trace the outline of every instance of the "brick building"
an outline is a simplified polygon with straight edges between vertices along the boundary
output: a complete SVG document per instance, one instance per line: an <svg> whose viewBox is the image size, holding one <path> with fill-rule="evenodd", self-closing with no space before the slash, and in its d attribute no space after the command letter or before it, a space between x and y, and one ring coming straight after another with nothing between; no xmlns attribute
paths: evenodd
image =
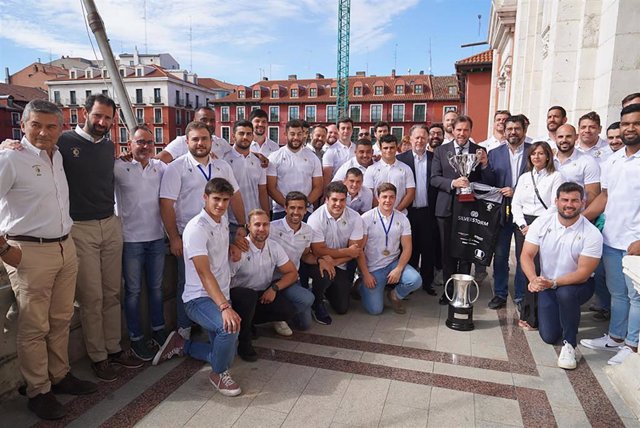
<svg viewBox="0 0 640 428"><path fill-rule="evenodd" d="M7 70L6 84L18 85L27 87L38 88L45 91L47 90L46 81L67 76L68 70L59 66L35 62L9 76Z"/></svg>
<svg viewBox="0 0 640 428"><path fill-rule="evenodd" d="M461 111L472 118L474 122L472 137L477 141L484 141L492 134L493 112L489 112L489 107L491 95L491 86L493 54L493 50L488 50L456 62L455 66L460 90L460 99L463 106Z"/></svg>
<svg viewBox="0 0 640 428"><path fill-rule="evenodd" d="M461 106L458 90L458 83L455 76L434 76L421 73L412 75L397 75L394 70L390 76L366 76L364 72L359 72L349 78L349 116L355 121L354 138L362 128L371 129L378 120L390 122L392 132L400 138L415 124L440 122L445 112L451 109L458 111ZM337 119L336 99L337 87L336 80L317 74L315 79L298 79L296 75L290 75L287 80L262 80L250 86L239 85L235 87L235 92L223 98L209 101L216 109L217 125L216 134L228 139L234 121L248 117L253 109L261 108L269 114L269 136L272 140L284 143L285 124L288 120L296 118L304 119L313 124L324 124L335 123Z"/></svg>
<svg viewBox="0 0 640 428"><path fill-rule="evenodd" d="M34 99L47 99L47 93L40 89L10 84L0 83L0 142L6 138L17 139L21 139L22 135L20 125L20 121L24 108L28 102Z"/></svg>

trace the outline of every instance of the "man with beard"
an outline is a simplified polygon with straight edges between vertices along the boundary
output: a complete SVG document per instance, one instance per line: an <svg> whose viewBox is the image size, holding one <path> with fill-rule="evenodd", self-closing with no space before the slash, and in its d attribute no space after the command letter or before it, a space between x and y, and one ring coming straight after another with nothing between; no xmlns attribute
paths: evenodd
<svg viewBox="0 0 640 428"><path fill-rule="evenodd" d="M233 135L235 143L231 151L224 155L224 160L230 165L240 190L244 207L245 219L250 211L260 208L268 212L270 208L266 185L266 170L261 167L261 162L257 155L251 152L250 149L253 139L253 127L252 123L246 120L241 120L234 123L233 128ZM231 235L234 236L239 224L232 210L229 213L229 219Z"/></svg>
<svg viewBox="0 0 640 428"><path fill-rule="evenodd" d="M594 291L594 283L591 277L599 262L602 252L602 237L596 227L580 214L584 204L584 190L579 184L565 181L557 190L555 203L557 211L539 217L529 226L521 254L521 263L524 273L529 280L528 289L533 293L538 293L538 326L540 335L544 342L555 345L562 339L563 345L557 363L558 367L569 370L577 368L575 349L577 343L577 335L581 311L580 306L590 299ZM538 253L540 262L540 276L537 275L534 260Z"/></svg>
<svg viewBox="0 0 640 428"><path fill-rule="evenodd" d="M267 137L268 115L263 109L256 109L251 112L249 119L253 126L254 138L250 148L251 152L260 154L267 157L272 153L279 150L280 146L274 141Z"/></svg>
<svg viewBox="0 0 640 428"><path fill-rule="evenodd" d="M308 148L314 152L321 162L324 154L324 149L327 139L327 128L323 125L318 125L313 128L311 135L311 141L307 145Z"/></svg>
<svg viewBox="0 0 640 428"><path fill-rule="evenodd" d="M443 125L445 133L444 134L444 143L448 143L453 141L455 139L453 133L453 125L458 116L457 112L452 110L444 114L443 120Z"/></svg>
<svg viewBox="0 0 640 428"><path fill-rule="evenodd" d="M87 97L83 111L85 122L83 126L79 125L74 130L63 133L58 142L69 187L70 213L74 223L71 233L77 249L78 267L76 298L79 305L84 340L88 355L92 362L92 367L98 378L107 381L114 381L118 376L118 366L133 368L141 366L142 362L121 349L121 308L120 293L122 277L122 228L120 220L114 215L114 144L108 137L116 111L115 101L101 94Z"/></svg>
<svg viewBox="0 0 640 428"><path fill-rule="evenodd" d="M245 225L245 212L239 186L234 176L232 169L226 161L219 159L211 159L210 155L211 145L211 137L208 127L204 123L195 121L188 124L185 130L187 138L189 152L169 164L162 179L160 191L160 212L166 232L170 242L171 253L177 258L178 266L178 277L176 301L177 309L176 315L178 331L183 338L190 339L191 322L185 312L182 296L184 289L185 271L182 234L188 222L202 210L204 202L202 195L202 189L212 179L217 177L223 178L232 184L234 191L229 204L240 227ZM243 238L244 226L237 229Z"/></svg>
<svg viewBox="0 0 640 428"><path fill-rule="evenodd" d="M203 106L196 110L193 120L205 124L210 133L212 142L211 147L211 152L221 160L225 154L231 150L231 146L226 140L215 135L215 112L211 107ZM179 136L167 145L163 151L155 157L161 160L167 164L188 152L187 136L185 131L185 135Z"/></svg>
<svg viewBox="0 0 640 428"><path fill-rule="evenodd" d="M330 147L334 145L338 140L339 136L338 128L336 124L331 124L327 126L327 134L326 143L324 147L325 152L329 147Z"/></svg>
<svg viewBox="0 0 640 428"><path fill-rule="evenodd" d="M355 144L355 152L354 157L351 158L340 167L335 173L332 181L342 181L345 179L347 171L352 168L358 168L364 174L367 168L373 164L373 150L371 141L366 139L359 139Z"/></svg>
<svg viewBox="0 0 640 428"><path fill-rule="evenodd" d="M640 191L640 183L637 179L637 175L640 170L640 104L630 104L621 111L620 129L625 147L610 156L602 178L602 192L585 212L586 217L592 219L604 212L606 219L602 233L604 238L603 258L607 286L611 295L611 315L608 333L597 339L583 339L581 345L594 349L613 351L618 353L607 362L611 365L621 364L628 356L637 351L640 332L640 295L634 287L630 278L622 272L622 258L626 255L640 255L640 200L637 196Z"/></svg>
<svg viewBox="0 0 640 428"><path fill-rule="evenodd" d="M488 139L484 141L479 143L479 145L485 148L489 152L494 149L499 147L507 142L505 130L505 123L507 119L511 116L510 112L506 110L498 110L494 115L493 132L492 136Z"/></svg>
<svg viewBox="0 0 640 428"><path fill-rule="evenodd" d="M428 127L429 133L429 143L427 146L427 151L434 152L436 148L442 144L444 140L444 126L440 123L435 123Z"/></svg>
<svg viewBox="0 0 640 428"><path fill-rule="evenodd" d="M577 137L575 128L572 125L566 124L559 127L556 132L557 153L554 159L555 167L562 175L566 181L574 182L580 185L584 188L586 195L586 204L589 205L600 192L600 168L598 164L591 156L581 153L575 149L575 145Z"/></svg>
<svg viewBox="0 0 640 428"><path fill-rule="evenodd" d="M374 125L374 130L375 142L373 148L374 160L377 161L379 160L381 155L380 148L380 142L383 136L390 134L390 126L388 122L380 121Z"/></svg>
<svg viewBox="0 0 640 428"><path fill-rule="evenodd" d="M299 191L307 196L309 204L309 212L311 212L312 204L322 195L322 171L320 162L314 153L304 145L304 130L300 120L291 120L285 125L287 140L287 145L281 148L269 156L269 165L267 173L267 189L270 197L274 200L273 219L275 220L285 216L285 195L292 191Z"/></svg>
<svg viewBox="0 0 640 428"><path fill-rule="evenodd" d="M567 122L567 115L566 111L563 107L559 106L553 106L548 109L546 121L547 135L541 137L535 140L538 141L544 141L548 143L554 153L557 151L556 139L557 139L556 133L559 127L563 125Z"/></svg>
<svg viewBox="0 0 640 428"><path fill-rule="evenodd" d="M505 123L507 144L497 147L488 154L490 166L496 177L496 184L506 201L506 209L511 212L511 200L519 178L527 166L527 155L530 145L525 142L525 125L522 116L509 116ZM512 236L520 232L515 224L509 218L499 230L496 242L493 262L494 280L494 296L489 303L488 308L496 310L505 306L508 295L509 265L509 260ZM522 272L519 261L517 261L516 268L514 292L514 301L519 307L524 295L525 279Z"/></svg>
<svg viewBox="0 0 640 428"><path fill-rule="evenodd" d="M609 147L607 141L599 136L602 129L599 115L596 112L592 111L580 117L579 121L578 132L579 137L575 147L578 151L591 156L602 166L603 163L613 151Z"/></svg>
<svg viewBox="0 0 640 428"><path fill-rule="evenodd" d="M624 147L620 130L620 122L613 122L607 129L607 140L610 148L612 152L616 152L620 149Z"/></svg>
<svg viewBox="0 0 640 428"><path fill-rule="evenodd" d="M353 122L350 118L346 117L338 120L338 125L339 141L328 148L323 156L322 162L324 183L325 187L332 181L335 173L341 166L354 156L355 150L355 146L351 140L353 132Z"/></svg>

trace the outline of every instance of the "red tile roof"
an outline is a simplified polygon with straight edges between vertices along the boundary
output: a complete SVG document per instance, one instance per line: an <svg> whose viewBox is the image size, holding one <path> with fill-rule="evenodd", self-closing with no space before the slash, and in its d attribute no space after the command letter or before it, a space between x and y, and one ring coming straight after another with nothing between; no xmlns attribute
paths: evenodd
<svg viewBox="0 0 640 428"><path fill-rule="evenodd" d="M237 85L228 83L214 78L198 77L198 81L200 85L204 86L209 89L223 89L232 91L236 89Z"/></svg>
<svg viewBox="0 0 640 428"><path fill-rule="evenodd" d="M48 94L44 91L37 88L28 87L24 86L0 83L0 94L5 96L9 95L13 96L15 101L24 101L28 102L34 99L48 99Z"/></svg>
<svg viewBox="0 0 640 428"><path fill-rule="evenodd" d="M477 64L488 64L492 63L493 55L493 50L489 49L489 50L479 53L463 59L456 62L456 65Z"/></svg>

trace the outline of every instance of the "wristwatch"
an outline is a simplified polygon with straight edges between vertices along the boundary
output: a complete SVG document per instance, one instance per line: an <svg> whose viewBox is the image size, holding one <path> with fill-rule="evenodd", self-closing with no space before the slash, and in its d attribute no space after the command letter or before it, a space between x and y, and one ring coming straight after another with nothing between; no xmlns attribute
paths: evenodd
<svg viewBox="0 0 640 428"><path fill-rule="evenodd" d="M277 293L279 290L279 288L277 284L276 283L272 283L269 287Z"/></svg>
<svg viewBox="0 0 640 428"><path fill-rule="evenodd" d="M555 279L554 279L552 283L552 286L550 288L555 290L556 289L558 288L558 285Z"/></svg>

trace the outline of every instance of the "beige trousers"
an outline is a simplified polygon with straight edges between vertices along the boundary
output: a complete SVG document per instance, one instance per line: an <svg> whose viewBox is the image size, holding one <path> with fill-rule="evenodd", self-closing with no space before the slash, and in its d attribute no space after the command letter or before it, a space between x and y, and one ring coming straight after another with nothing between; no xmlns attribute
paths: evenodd
<svg viewBox="0 0 640 428"><path fill-rule="evenodd" d="M20 248L22 252L22 258L17 268L5 264L18 305L17 351L20 370L27 384L27 396L33 397L50 391L52 382L56 383L64 378L69 371L68 349L70 321L73 315L73 304L76 285L77 265L76 249L72 238L68 239L61 243L34 243L9 240L10 244Z"/></svg>
<svg viewBox="0 0 640 428"><path fill-rule="evenodd" d="M88 355L93 362L105 360L110 353L120 352L121 326L121 309L120 294L122 283L122 250L123 242L121 221L115 215L103 220L75 221L72 230L72 236L77 248L78 260L78 271L76 293L76 299L79 305L84 340Z"/></svg>

